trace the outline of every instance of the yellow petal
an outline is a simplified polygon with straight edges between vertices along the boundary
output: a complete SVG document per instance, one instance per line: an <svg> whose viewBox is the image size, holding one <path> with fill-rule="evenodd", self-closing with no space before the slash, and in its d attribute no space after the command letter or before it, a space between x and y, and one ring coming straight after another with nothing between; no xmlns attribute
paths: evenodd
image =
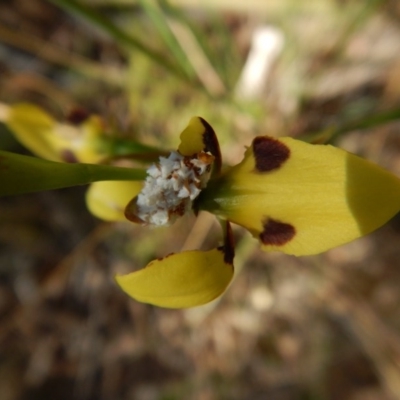
<svg viewBox="0 0 400 400"><path fill-rule="evenodd" d="M23 145L36 155L42 158L53 161L58 161L96 163L102 160L105 156L102 151L101 144L101 138L104 128L102 119L95 115L90 116L83 122L79 125L65 124L56 121L42 109L32 104L22 103L10 107L5 122L16 137Z"/></svg>
<svg viewBox="0 0 400 400"><path fill-rule="evenodd" d="M202 117L192 117L189 124L181 134L180 139L181 141L178 150L183 156L190 156L204 151L212 154L215 158L214 162L213 173L219 173L222 163L220 150L218 140L212 127Z"/></svg>
<svg viewBox="0 0 400 400"><path fill-rule="evenodd" d="M102 147L102 136L104 132L104 121L97 115L91 115L80 125L73 128L78 129L78 134L80 137L80 141L71 141L70 147L79 162L90 163L98 163L104 159L107 155L105 151Z"/></svg>
<svg viewBox="0 0 400 400"><path fill-rule="evenodd" d="M37 106L29 104L21 103L10 107L7 119L5 122L16 137L23 145L35 154L43 158L53 161L62 161L61 157L58 150L62 143L58 143L59 139L54 135L54 130L56 123L49 115Z"/></svg>
<svg viewBox="0 0 400 400"><path fill-rule="evenodd" d="M101 219L108 221L112 221L125 220L124 211L126 206L132 198L136 196L141 191L143 184L138 181L103 181L92 183L86 194L86 203L89 210L92 214Z"/></svg>
<svg viewBox="0 0 400 400"><path fill-rule="evenodd" d="M200 118L198 117L192 117L190 120L188 125L182 133L181 132L180 138L181 142L178 148L178 150L182 155L186 156L190 156L198 153L204 150L203 136L205 129Z"/></svg>
<svg viewBox="0 0 400 400"><path fill-rule="evenodd" d="M258 239L262 241L264 250L277 250L296 255L316 254L345 243L369 233L384 224L400 210L400 180L385 170L365 160L334 147L326 145L312 145L290 138L282 138L278 140L266 137L255 138L251 147L247 150L243 161L231 169L221 178L209 183L203 194L201 208L206 209L246 228Z"/></svg>
<svg viewBox="0 0 400 400"><path fill-rule="evenodd" d="M128 295L141 302L169 308L184 308L202 305L211 301L222 294L227 287L233 276L233 267L230 260L223 261L227 258L222 249L215 249L208 251L188 251L176 254L172 254L160 260L152 261L146 268L129 274L116 277L117 283Z"/></svg>

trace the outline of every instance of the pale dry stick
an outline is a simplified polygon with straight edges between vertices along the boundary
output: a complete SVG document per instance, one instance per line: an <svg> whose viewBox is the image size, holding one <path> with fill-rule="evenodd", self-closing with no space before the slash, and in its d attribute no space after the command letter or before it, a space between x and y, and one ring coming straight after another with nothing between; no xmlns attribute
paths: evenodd
<svg viewBox="0 0 400 400"><path fill-rule="evenodd" d="M272 68L284 45L284 39L283 32L277 28L270 26L261 26L254 31L252 37L250 50L245 64L242 70L241 75L235 89L235 97L240 100L254 101L260 99L265 90L267 81L271 73Z"/></svg>
<svg viewBox="0 0 400 400"><path fill-rule="evenodd" d="M326 281L330 282L319 292L319 296L324 302L325 307L330 311L339 316L344 320L354 336L360 343L366 355L370 358L374 365L381 380L383 386L387 392L394 400L400 400L400 336L384 323L370 306L355 295L347 294L352 291L338 274L331 271Z"/></svg>
<svg viewBox="0 0 400 400"><path fill-rule="evenodd" d="M0 24L0 41L28 52L45 61L73 69L82 74L93 79L98 79L117 86L123 86L125 82L125 73L123 69L112 66L103 66L97 63L91 61L81 56L66 51L50 43L32 35L28 35L23 32L12 29Z"/></svg>
<svg viewBox="0 0 400 400"><path fill-rule="evenodd" d="M199 79L210 94L216 97L224 95L227 90L222 80L198 43L193 33L185 26L179 22L168 18L167 21L178 42L186 53L189 60Z"/></svg>
<svg viewBox="0 0 400 400"><path fill-rule="evenodd" d="M186 239L182 246L181 251L191 250L200 248L202 244L207 236L213 225L216 225L216 221L215 217L211 214L204 211L200 211L193 226Z"/></svg>
<svg viewBox="0 0 400 400"><path fill-rule="evenodd" d="M0 120L1 122L5 122L8 118L10 110L10 107L7 105L3 103L0 103Z"/></svg>

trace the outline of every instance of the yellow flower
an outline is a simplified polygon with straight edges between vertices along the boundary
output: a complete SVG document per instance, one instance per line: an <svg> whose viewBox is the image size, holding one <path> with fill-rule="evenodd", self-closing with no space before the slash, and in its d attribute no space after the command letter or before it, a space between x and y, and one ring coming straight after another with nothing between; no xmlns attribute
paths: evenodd
<svg viewBox="0 0 400 400"><path fill-rule="evenodd" d="M361 158L329 145L313 145L290 138L275 139L267 136L256 137L246 152L242 162L221 172L221 158L217 139L210 125L201 118L194 117L181 135L181 142L178 150L148 170L149 175L142 192L129 203L126 209L127 219L143 224L164 225L172 222L189 209L209 211L226 222L224 233L224 246L207 252L193 251L170 255L163 259L151 262L147 267L139 271L117 277L117 282L126 293L139 301L165 307L181 308L200 305L210 301L224 292L233 276L233 263L234 253L230 222L243 226L260 242L263 250L278 250L289 254L302 255L316 254L348 242L371 232L385 223L400 210L400 180L381 168ZM210 159L206 159L205 155L214 158L212 173Z"/></svg>
<svg viewBox="0 0 400 400"><path fill-rule="evenodd" d="M106 145L103 140L105 127L104 121L97 115L88 116L75 114L74 123L59 123L43 110L37 106L27 103L22 103L6 107L4 121L19 141L36 155L47 160L65 162L99 163L109 156ZM125 220L124 211L126 205L132 197L138 194L142 187L142 183L135 181L104 181L91 184L86 195L87 206L91 213L101 219L109 221Z"/></svg>
<svg viewBox="0 0 400 400"><path fill-rule="evenodd" d="M108 155L102 151L100 138L104 129L104 124L101 118L96 115L89 116L76 124L70 123L59 123L43 110L35 105L27 103L21 103L9 107L5 122L20 142L35 154L42 158L53 161L72 162L98 163Z"/></svg>
<svg viewBox="0 0 400 400"><path fill-rule="evenodd" d="M179 149L148 168L146 182L130 181L105 181L92 184L87 193L86 199L89 210L98 217L107 220L121 220L127 218L133 222L145 225L168 225L187 212L204 210L214 214L221 222L223 233L223 245L207 251L186 251L153 261L141 270L116 277L117 284L129 295L139 301L163 307L180 308L196 306L209 302L222 294L228 286L233 276L234 247L231 222L245 227L259 241L263 250L279 251L299 256L319 253L366 235L384 224L400 210L400 180L380 167L347 152L329 145L313 145L289 138L256 137L246 151L243 160L237 165L223 169L218 141L212 127L201 117L193 117L181 135ZM60 124L36 106L21 103L2 110L3 119L21 142L33 152L41 157L54 161L99 163L114 153L105 141L103 121L95 115L75 124ZM146 160L154 156L144 145L133 143L135 151Z"/></svg>

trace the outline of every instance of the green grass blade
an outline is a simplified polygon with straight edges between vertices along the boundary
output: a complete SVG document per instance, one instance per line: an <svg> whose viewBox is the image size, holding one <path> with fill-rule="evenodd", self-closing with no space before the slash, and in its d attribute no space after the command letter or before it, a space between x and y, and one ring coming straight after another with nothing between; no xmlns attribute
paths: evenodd
<svg viewBox="0 0 400 400"><path fill-rule="evenodd" d="M187 14L177 7L164 0L158 0L165 14L184 25L190 31L197 41L200 48L222 81L225 87L232 87L238 77L240 70L238 66L238 71L233 74L234 78L232 80L229 72L235 70L234 65L241 65L241 60L237 57L235 57L233 48L234 42L232 39L231 33L228 28L219 15L212 14L212 19L208 21L216 31L216 34L212 41L206 33L190 20ZM217 39L218 45L215 44Z"/></svg>
<svg viewBox="0 0 400 400"><path fill-rule="evenodd" d="M301 139L307 142L318 143L333 143L341 136L350 131L372 129L388 123L400 120L400 109L394 109L378 113L367 115L352 121L344 122L340 124L328 127L324 131L313 132L302 136Z"/></svg>
<svg viewBox="0 0 400 400"><path fill-rule="evenodd" d="M158 32L165 45L166 45L177 63L180 67L185 75L191 80L196 79L196 74L189 61L186 54L181 47L170 27L167 21L165 13L162 10L155 2L147 0L138 0L138 1Z"/></svg>
<svg viewBox="0 0 400 400"><path fill-rule="evenodd" d="M127 46L132 49L138 50L177 77L186 81L190 82L187 76L177 66L172 63L162 54L152 49L144 43L123 31L102 15L91 8L74 0L49 0L49 1L66 10L79 16L99 28L113 38L118 44Z"/></svg>

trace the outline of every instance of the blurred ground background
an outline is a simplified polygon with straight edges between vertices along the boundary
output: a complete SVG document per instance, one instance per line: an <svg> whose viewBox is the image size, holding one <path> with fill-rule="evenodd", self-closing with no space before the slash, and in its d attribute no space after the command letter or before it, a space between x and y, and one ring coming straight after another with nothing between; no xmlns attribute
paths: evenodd
<svg viewBox="0 0 400 400"><path fill-rule="evenodd" d="M212 305L183 311L154 308L128 299L113 283L114 274L140 268L152 259L180 249L194 226L192 217L179 222L169 229L151 230L126 223L104 223L89 215L84 202L85 187L0 199L0 400L72 399L188 400L300 400L400 400L400 221L399 216L373 234L319 256L298 258L261 252L254 241L240 229L234 229L238 244L236 263L238 275L226 294ZM158 61L84 14L60 7L68 1L14 0L0 2L0 102L10 104L25 100L40 105L61 121L75 106L103 115L122 135L135 136L150 144L175 148L179 133L192 115L201 115L216 128L227 164L240 160L245 145L257 134L290 135L311 140L328 140L377 163L400 176L400 3L395 0L278 0L216 1L174 0L169 3L131 0L80 0L128 35L134 36L178 67L168 72ZM285 40L259 95L245 99L233 94L249 52L253 32L263 24L276 28ZM205 216L197 226L207 239L191 234L207 248L219 241L218 228ZM0 134L0 147L14 151L25 151L2 126ZM167 40L173 31L183 47Z"/></svg>

